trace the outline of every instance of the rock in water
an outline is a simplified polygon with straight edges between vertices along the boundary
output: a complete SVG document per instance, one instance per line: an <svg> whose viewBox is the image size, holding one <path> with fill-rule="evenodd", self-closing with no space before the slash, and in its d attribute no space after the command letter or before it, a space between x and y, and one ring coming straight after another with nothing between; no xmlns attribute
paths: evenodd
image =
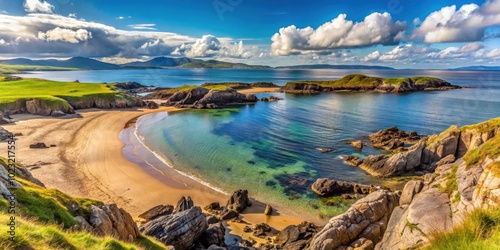
<svg viewBox="0 0 500 250"><path fill-rule="evenodd" d="M327 153L333 151L331 148L317 147L319 148L315 148L322 153Z"/></svg>
<svg viewBox="0 0 500 250"><path fill-rule="evenodd" d="M312 184L311 188L313 192L320 196L326 197L331 196L339 195L348 193L367 194L377 189L372 185L367 185L352 183L341 181L332 180L327 178L319 178Z"/></svg>
<svg viewBox="0 0 500 250"><path fill-rule="evenodd" d="M141 226L140 230L143 234L154 237L158 240L166 245L173 245L176 250L185 250L190 248L203 234L207 230L208 226L205 216L200 207L195 206L189 209L170 215L161 216Z"/></svg>
<svg viewBox="0 0 500 250"><path fill-rule="evenodd" d="M270 205L266 205L266 207L264 211L264 214L267 215L271 215L273 213L273 209Z"/></svg>
<svg viewBox="0 0 500 250"><path fill-rule="evenodd" d="M359 140L351 142L351 145L355 148L361 150L363 148L363 144L361 140Z"/></svg>
<svg viewBox="0 0 500 250"><path fill-rule="evenodd" d="M404 142L412 144L416 143L421 137L415 132L406 132L398 129L398 128L394 126L389 128L388 128L369 135L369 138L375 147L383 148L387 150L393 150L404 146Z"/></svg>
<svg viewBox="0 0 500 250"><path fill-rule="evenodd" d="M321 250L327 250L350 246L357 239L365 238L375 244L379 241L387 227L388 220L390 215L399 202L399 197L395 194L386 190L381 190L372 193L364 198L359 200L354 204L346 212L331 219L324 228L317 233L312 240L310 245L310 249Z"/></svg>
<svg viewBox="0 0 500 250"><path fill-rule="evenodd" d="M183 196L178 202L174 211L175 213L184 211L193 207L194 205L194 203L188 195L187 199Z"/></svg>
<svg viewBox="0 0 500 250"><path fill-rule="evenodd" d="M248 197L248 191L246 190L238 190L233 193L233 194L229 200L228 199L227 206L228 208L236 211L240 214L247 206L251 206L251 203Z"/></svg>

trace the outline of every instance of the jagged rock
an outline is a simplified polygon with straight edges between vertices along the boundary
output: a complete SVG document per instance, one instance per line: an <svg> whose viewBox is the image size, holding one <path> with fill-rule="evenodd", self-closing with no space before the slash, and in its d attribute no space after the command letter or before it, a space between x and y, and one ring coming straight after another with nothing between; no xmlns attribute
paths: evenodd
<svg viewBox="0 0 500 250"><path fill-rule="evenodd" d="M267 236L273 236L277 234L278 232L278 231L267 224L263 223L262 223L255 225L255 227L253 229L253 235L257 237L263 238Z"/></svg>
<svg viewBox="0 0 500 250"><path fill-rule="evenodd" d="M224 225L221 223L217 223L215 224L211 224L209 225L207 230L202 234L198 240L203 246L208 248L209 247L213 245L217 246L222 247L226 246L224 242L225 240L224 235L225 237L225 230L226 232Z"/></svg>
<svg viewBox="0 0 500 250"><path fill-rule="evenodd" d="M5 129L1 127L0 128L0 141L5 141L10 140L13 136L13 134Z"/></svg>
<svg viewBox="0 0 500 250"><path fill-rule="evenodd" d="M253 232L253 228L252 230L249 226L245 226L243 230L244 232L248 233Z"/></svg>
<svg viewBox="0 0 500 250"><path fill-rule="evenodd" d="M445 232L452 229L452 217L449 198L447 194L440 191L436 188L430 188L416 195L410 205L401 206L396 208L391 216L388 229L384 235L383 239L380 243L376 245L376 249L414 249L419 248L427 244L429 240L428 236L436 232Z"/></svg>
<svg viewBox="0 0 500 250"><path fill-rule="evenodd" d="M247 206L251 206L251 203L248 197L248 191L246 190L238 190L233 193L233 194L228 201L226 207L233 210L237 211L239 213L243 211Z"/></svg>
<svg viewBox="0 0 500 250"><path fill-rule="evenodd" d="M405 142L413 144L417 142L420 138L416 132L406 132L398 129L398 128L394 126L389 128L388 128L369 135L369 138L375 148L376 147L383 148L387 150L393 150L397 148L403 147Z"/></svg>
<svg viewBox="0 0 500 250"><path fill-rule="evenodd" d="M314 234L318 232L318 227L312 223L307 222L303 222L298 225L290 225L286 227L277 235L275 239L275 243L284 249L295 250L300 250L305 249L312 239Z"/></svg>
<svg viewBox="0 0 500 250"><path fill-rule="evenodd" d="M363 148L363 144L361 140L359 140L351 142L351 145L355 148L361 150Z"/></svg>
<svg viewBox="0 0 500 250"><path fill-rule="evenodd" d="M210 92L208 89L200 87L197 88L192 89L187 93L186 97L179 101L179 102L175 105L180 107L184 105L189 105L193 104L198 101L202 99Z"/></svg>
<svg viewBox="0 0 500 250"><path fill-rule="evenodd" d="M347 156L342 156L343 161L348 165L355 167L359 166L363 161L359 157L350 155L345 155Z"/></svg>
<svg viewBox="0 0 500 250"><path fill-rule="evenodd" d="M441 166L447 164L449 164L455 162L456 159L454 155L451 154L443 158L434 164L437 166Z"/></svg>
<svg viewBox="0 0 500 250"><path fill-rule="evenodd" d="M150 109L158 109L159 107L159 106L156 102L152 101L147 101L146 103L146 107Z"/></svg>
<svg viewBox="0 0 500 250"><path fill-rule="evenodd" d="M497 208L500 204L500 179L494 168L498 168L500 165L500 157L494 161L488 159L481 165L485 166L482 174L477 182L476 188L473 194L473 202L476 207L480 207L486 209Z"/></svg>
<svg viewBox="0 0 500 250"><path fill-rule="evenodd" d="M141 226L140 230L143 234L154 237L158 240L166 245L173 245L176 250L183 250L187 249L193 245L207 229L208 225L200 207L195 206L189 209L170 215L161 216Z"/></svg>
<svg viewBox="0 0 500 250"><path fill-rule="evenodd" d="M419 193L422 189L424 184L420 181L412 180L408 182L407 182L403 189L400 200L399 201L400 206L405 205L409 205L413 199L415 195Z"/></svg>
<svg viewBox="0 0 500 250"><path fill-rule="evenodd" d="M94 227L94 233L104 236L104 235L115 236L122 240L131 241L135 239L139 234L138 228L131 215L122 209L117 207L116 204L111 204L107 205L103 205L98 207L94 205L90 205L90 225Z"/></svg>
<svg viewBox="0 0 500 250"><path fill-rule="evenodd" d="M417 168L421 166L422 154L425 144L424 142L419 142L408 149L408 151L395 154L393 156L389 157L385 155L378 155L368 157L358 166L370 174L377 177L390 177L400 175L404 173L413 171Z"/></svg>
<svg viewBox="0 0 500 250"><path fill-rule="evenodd" d="M31 143L29 147L33 149L48 148L45 143L41 142L37 142L39 143L32 144Z"/></svg>
<svg viewBox="0 0 500 250"><path fill-rule="evenodd" d="M259 99L261 100L259 101L268 102L269 102L269 99L267 97L263 97Z"/></svg>
<svg viewBox="0 0 500 250"><path fill-rule="evenodd" d="M80 216L76 216L75 219L78 223L77 227L75 229L79 231L93 232L94 228L86 221L84 217Z"/></svg>
<svg viewBox="0 0 500 250"><path fill-rule="evenodd" d="M142 88L146 87L146 86L136 82L132 82L128 81L130 82L120 82L115 84L115 87L127 90Z"/></svg>
<svg viewBox="0 0 500 250"><path fill-rule="evenodd" d="M269 96L269 101L271 102L276 101L283 100L283 98L281 98L273 96Z"/></svg>
<svg viewBox="0 0 500 250"><path fill-rule="evenodd" d="M216 108L224 106L229 103L240 103L255 102L258 100L256 96L252 94L245 95L240 93L233 89L228 89L220 91L210 90L203 98L197 101L193 105L193 107L198 108Z"/></svg>
<svg viewBox="0 0 500 250"><path fill-rule="evenodd" d="M267 215L271 215L273 213L273 209L270 205L266 205L266 207L264 211L264 214Z"/></svg>
<svg viewBox="0 0 500 250"><path fill-rule="evenodd" d="M331 219L324 228L317 233L313 238L310 245L310 249L320 250L333 249L344 246L346 247L358 239L363 238L372 241L374 244L378 242L386 229L389 217L393 210L398 204L399 197L395 194L386 190L381 190L372 193L356 202L346 212Z"/></svg>
<svg viewBox="0 0 500 250"><path fill-rule="evenodd" d="M230 209L225 209L227 210L223 210L219 216L219 219L222 220L227 220L238 217L239 215L239 213L234 210Z"/></svg>
<svg viewBox="0 0 500 250"><path fill-rule="evenodd" d="M358 239L352 243L351 242L350 247L356 250L372 250L374 247L374 245L372 241L365 238L361 238L359 239Z"/></svg>
<svg viewBox="0 0 500 250"><path fill-rule="evenodd" d="M194 202L191 199L189 195L186 199L184 196L178 201L178 202L175 208L174 213L181 212L189 209L193 207L194 206Z"/></svg>
<svg viewBox="0 0 500 250"><path fill-rule="evenodd" d="M139 215L138 217L144 221L145 222L152 220L160 216L171 214L173 213L174 209L175 208L171 205L159 205L154 207Z"/></svg>
<svg viewBox="0 0 500 250"><path fill-rule="evenodd" d="M219 202L214 202L204 207L204 211L205 210L209 212L214 212L220 210L221 210L221 208Z"/></svg>
<svg viewBox="0 0 500 250"><path fill-rule="evenodd" d="M427 139L427 145L423 152L422 159L422 164L430 164L438 161L444 158L449 155L455 155L458 149L458 144L461 131L455 126L453 126L438 135L435 135Z"/></svg>
<svg viewBox="0 0 500 250"><path fill-rule="evenodd" d="M206 217L207 224L214 224L220 222L220 221L216 216L210 215Z"/></svg>
<svg viewBox="0 0 500 250"><path fill-rule="evenodd" d="M319 178L312 184L311 188L313 192L320 196L326 197L331 196L339 195L347 193L366 194L374 191L375 187L372 185L367 185L352 183L341 181L332 180L327 178Z"/></svg>

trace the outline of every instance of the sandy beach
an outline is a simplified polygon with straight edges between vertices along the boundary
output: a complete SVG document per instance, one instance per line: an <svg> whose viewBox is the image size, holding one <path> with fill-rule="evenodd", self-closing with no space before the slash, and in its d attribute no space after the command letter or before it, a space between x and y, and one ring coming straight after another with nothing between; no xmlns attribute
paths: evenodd
<svg viewBox="0 0 500 250"><path fill-rule="evenodd" d="M163 175L151 167L131 162L123 155L125 144L120 138L120 134L129 122L140 116L153 112L170 112L179 110L172 107L164 107L154 110L142 109L108 110L79 110L75 116L56 118L28 115L14 115L15 124L4 125L6 129L14 133L22 133L17 138L17 161L30 169L34 176L39 179L49 188L56 188L73 196L89 198L103 201L107 203L115 203L127 210L135 217L150 208L160 204L170 204L175 205L182 196L190 196L196 204L202 207L216 201L225 206L228 196L213 190L177 173L173 170ZM288 225L301 223L302 219L284 215L264 216L263 211L265 205L257 203L243 213L244 221L254 224L265 222L278 229L282 229ZM231 234L244 235L242 230L245 224L229 222L229 230ZM29 145L38 142L56 146L44 149L30 149ZM6 155L6 147L0 149L0 155Z"/></svg>

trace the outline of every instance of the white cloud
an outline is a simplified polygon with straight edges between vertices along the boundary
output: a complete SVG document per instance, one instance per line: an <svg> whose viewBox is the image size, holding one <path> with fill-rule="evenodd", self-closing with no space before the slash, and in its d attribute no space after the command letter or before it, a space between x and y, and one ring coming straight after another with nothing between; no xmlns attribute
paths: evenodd
<svg viewBox="0 0 500 250"><path fill-rule="evenodd" d="M500 48L495 48L497 49L494 49L485 53L484 52L484 56L485 58L494 59L500 59Z"/></svg>
<svg viewBox="0 0 500 250"><path fill-rule="evenodd" d="M393 22L391 15L388 13L379 13L375 12L365 17L364 21L360 22L355 22L346 19L346 14L341 14L333 20L322 25L315 29L308 27L300 29L293 25L280 29L278 33L274 34L272 38L271 52L275 55L286 55L307 53L309 51L328 50L342 48L369 46L379 44L397 44L404 36L403 32L406 26L404 22Z"/></svg>
<svg viewBox="0 0 500 250"><path fill-rule="evenodd" d="M177 48L175 50L172 54L175 55L191 57L196 58L208 57L229 58L249 58L256 54L263 53L257 48L252 48L252 51L246 49L242 41L235 43L228 39L220 39L212 35L204 35L193 44L183 44Z"/></svg>
<svg viewBox="0 0 500 250"><path fill-rule="evenodd" d="M382 54L378 51L375 51L365 56L362 60L362 61L366 62L375 61L379 59L381 55Z"/></svg>
<svg viewBox="0 0 500 250"><path fill-rule="evenodd" d="M68 17L73 18L77 18L77 14L75 13L70 13L68 16Z"/></svg>
<svg viewBox="0 0 500 250"><path fill-rule="evenodd" d="M38 39L49 41L62 41L70 43L78 43L82 41L85 41L91 38L92 38L92 33L84 29L73 30L69 29L65 29L58 27L56 28L48 31L44 33L39 31L38 35Z"/></svg>
<svg viewBox="0 0 500 250"><path fill-rule="evenodd" d="M481 43L477 42L473 42L475 43L468 43L461 46L458 51L464 53L471 52L475 52L484 48L484 47Z"/></svg>
<svg viewBox="0 0 500 250"><path fill-rule="evenodd" d="M49 13L53 13L54 6L48 2L47 1L39 0L26 0L24 4L25 11L27 12L34 13L32 12Z"/></svg>
<svg viewBox="0 0 500 250"><path fill-rule="evenodd" d="M413 31L412 38L421 39L429 43L452 42L460 42L479 41L483 39L487 28L496 25L500 25L500 0L491 0L480 6L473 4L462 5L458 11L455 5L444 7L440 10L432 13L426 17L419 27Z"/></svg>
<svg viewBox="0 0 500 250"><path fill-rule="evenodd" d="M155 28L156 24L131 24L133 25L129 25L127 26L133 29L140 30L158 30Z"/></svg>

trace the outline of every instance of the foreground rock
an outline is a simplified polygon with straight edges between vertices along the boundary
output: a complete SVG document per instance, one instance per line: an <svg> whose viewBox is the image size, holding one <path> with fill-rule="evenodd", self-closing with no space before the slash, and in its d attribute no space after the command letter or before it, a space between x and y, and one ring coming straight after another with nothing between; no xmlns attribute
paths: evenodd
<svg viewBox="0 0 500 250"><path fill-rule="evenodd" d="M407 132L400 130L394 126L377 132L369 135L369 139L373 144L373 146L385 149L389 151L405 146L405 143L414 144L420 140L420 136L415 132Z"/></svg>
<svg viewBox="0 0 500 250"><path fill-rule="evenodd" d="M248 191L246 190L238 190L233 193L233 194L228 201L226 207L229 209L235 210L236 212L240 213L247 207L252 205L248 197Z"/></svg>
<svg viewBox="0 0 500 250"><path fill-rule="evenodd" d="M171 205L158 205L141 214L137 217L140 217L138 218L145 222L152 220L160 216L172 214L174 211L174 207Z"/></svg>
<svg viewBox="0 0 500 250"><path fill-rule="evenodd" d="M336 196L344 194L368 194L378 189L378 188L372 185L366 185L342 181L338 181L325 178L320 178L313 183L311 187L312 191L318 195L323 197Z"/></svg>
<svg viewBox="0 0 500 250"><path fill-rule="evenodd" d="M309 249L320 250L325 250L336 249L340 247L348 247L352 244L359 244L362 240L364 245L375 244L379 242L383 234L387 228L387 224L389 220L389 216L398 204L399 200L399 196L387 190L382 190L371 193L364 198L359 200L354 204L345 213L332 218L312 239Z"/></svg>
<svg viewBox="0 0 500 250"><path fill-rule="evenodd" d="M111 204L107 205L103 205L99 206L91 205L90 208L90 212L89 225L93 227L92 232L98 235L105 236L114 236L122 240L129 241L133 241L139 235L139 231L136 224L129 213L122 209L118 208L116 204ZM82 221L85 227L89 228L86 223Z"/></svg>
<svg viewBox="0 0 500 250"><path fill-rule="evenodd" d="M195 206L189 209L170 215L162 216L148 222L140 227L140 232L144 233L145 235L152 236L166 245L170 245L174 246L176 250L183 250L188 249L205 233L208 228L208 225L205 218L205 214L203 214L200 207Z"/></svg>
<svg viewBox="0 0 500 250"><path fill-rule="evenodd" d="M298 225L290 225L286 227L277 235L275 239L275 243L279 246L284 249L295 250L299 250L306 249L309 245L314 235L321 229L312 223L307 222L303 222Z"/></svg>

